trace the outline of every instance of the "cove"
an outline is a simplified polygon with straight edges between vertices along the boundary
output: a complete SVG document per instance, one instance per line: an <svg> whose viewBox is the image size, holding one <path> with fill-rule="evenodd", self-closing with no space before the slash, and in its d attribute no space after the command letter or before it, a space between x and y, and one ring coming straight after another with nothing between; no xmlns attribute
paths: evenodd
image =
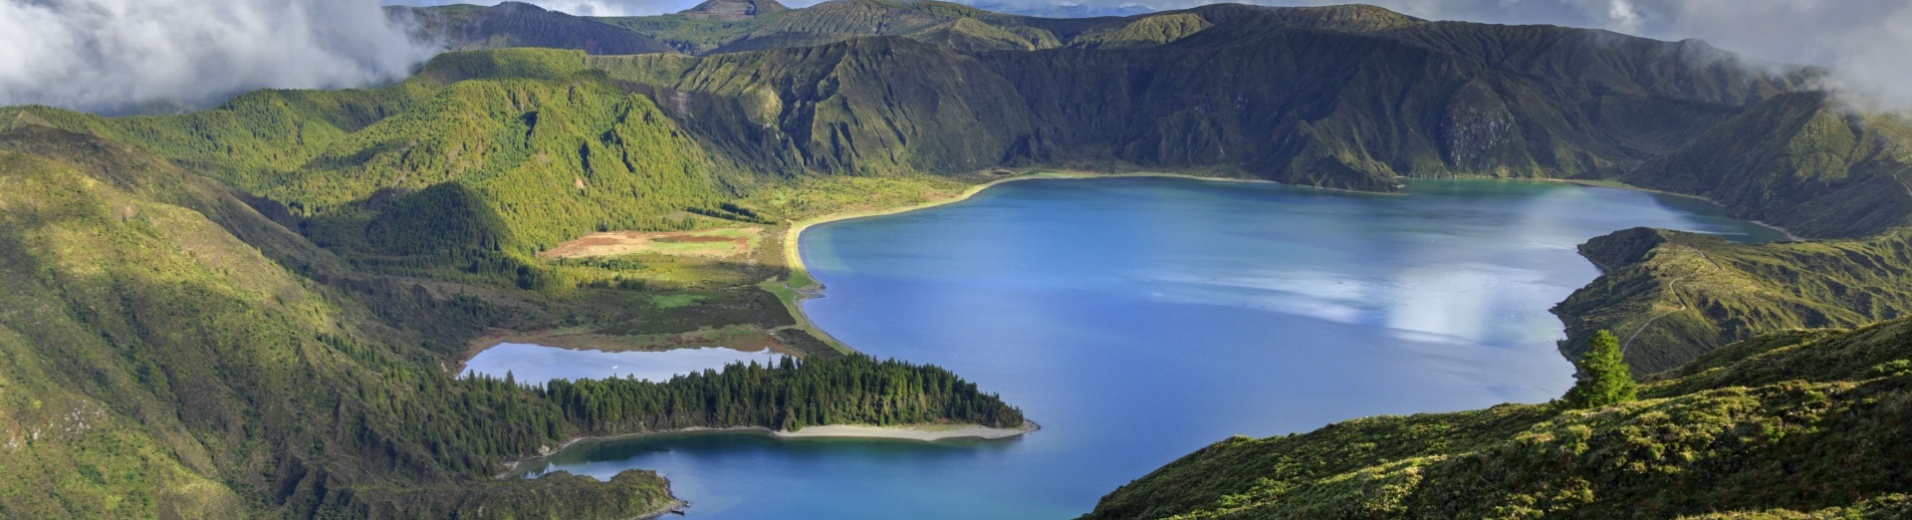
<svg viewBox="0 0 1912 520"><path fill-rule="evenodd" d="M744 433L650 436L579 445L540 462L531 474L561 470L607 478L626 468L654 469L670 477L691 518L1060 519L1086 513L1100 496L1186 453L1236 434L1264 436L1311 430L1354 417L1473 409L1504 402L1541 402L1561 395L1571 383L1572 366L1555 350L1563 325L1546 310L1599 274L1574 248L1591 237L1639 225L1715 233L1746 242L1780 238L1774 230L1726 218L1704 201L1644 192L1558 183L1472 180L1410 182L1406 195L1370 195L1247 183L1160 178L1080 179L1001 183L962 202L899 214L834 222L810 228L801 237L801 252L812 275L827 286L825 296L802 304L812 320L830 334L871 355L942 365L1019 406L1044 429L1013 441L928 443L844 440L780 440Z"/></svg>

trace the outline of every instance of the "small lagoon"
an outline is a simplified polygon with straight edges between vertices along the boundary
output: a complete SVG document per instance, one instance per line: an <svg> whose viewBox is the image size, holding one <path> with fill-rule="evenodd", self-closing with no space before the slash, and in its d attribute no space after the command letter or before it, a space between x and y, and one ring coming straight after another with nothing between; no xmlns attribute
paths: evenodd
<svg viewBox="0 0 1912 520"><path fill-rule="evenodd" d="M742 362L776 364L786 355L768 350L749 352L720 347L698 348L683 348L660 351L607 351L563 348L532 344L506 342L484 349L466 362L461 378L480 374L502 379L509 373L518 382L535 385L554 379L591 379L630 378L658 382L669 380L673 376L684 375L711 369L721 370L727 364Z"/></svg>
<svg viewBox="0 0 1912 520"><path fill-rule="evenodd" d="M1781 238L1777 231L1723 217L1717 208L1696 199L1562 183L1473 180L1411 182L1407 195L1369 195L1249 183L1160 178L1013 181L984 191L967 201L919 211L823 224L801 236L801 253L826 295L803 304L810 317L830 334L871 355L942 365L1019 406L1044 429L1016 440L935 442L776 439L751 433L648 436L580 445L548 459L538 472L561 470L607 478L626 468L654 469L668 476L694 519L1063 519L1086 513L1103 494L1195 449L1235 434L1265 436L1307 431L1354 417L1473 409L1505 402L1544 402L1570 386L1572 367L1555 349L1564 328L1547 310L1599 274L1574 248L1592 237L1637 225L1692 230L1753 242ZM537 377L591 377L598 372L555 371Z"/></svg>

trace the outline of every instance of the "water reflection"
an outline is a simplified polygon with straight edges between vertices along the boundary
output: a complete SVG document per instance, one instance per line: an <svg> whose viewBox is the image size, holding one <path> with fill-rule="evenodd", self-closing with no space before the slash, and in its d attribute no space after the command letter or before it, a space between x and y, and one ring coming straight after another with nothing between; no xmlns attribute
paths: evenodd
<svg viewBox="0 0 1912 520"><path fill-rule="evenodd" d="M631 378L650 381L665 381L674 376L721 368L727 364L741 362L772 364L779 362L786 355L768 350L749 352L720 347L684 348L662 351L632 351L616 352L581 349L570 349L523 343L500 343L479 353L467 362L461 376L482 374L503 379L509 373L517 381L528 384L537 384L554 379L588 379Z"/></svg>

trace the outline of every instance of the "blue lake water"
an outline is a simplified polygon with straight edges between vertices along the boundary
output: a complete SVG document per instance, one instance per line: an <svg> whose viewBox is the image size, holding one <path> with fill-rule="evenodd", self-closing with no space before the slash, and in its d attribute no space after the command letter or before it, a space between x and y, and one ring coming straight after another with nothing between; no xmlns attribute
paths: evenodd
<svg viewBox="0 0 1912 520"><path fill-rule="evenodd" d="M1561 395L1571 382L1572 366L1555 350L1563 325L1546 310L1599 274L1574 248L1591 237L1639 225L1717 233L1748 242L1779 238L1774 231L1723 217L1705 202L1642 192L1551 183L1473 180L1412 182L1406 196L1353 194L1272 185L1157 178L1017 181L991 188L964 202L895 215L837 222L812 228L801 237L801 253L827 295L804 303L805 311L826 331L867 354L942 365L1021 406L1043 429L1018 440L923 443L894 441L780 440L749 434L676 435L581 444L550 459L542 471L563 470L606 478L626 468L656 469L671 478L677 495L692 502L689 518L1060 519L1086 513L1100 496L1182 455L1234 434L1265 436L1305 431L1352 417L1475 409L1503 402L1541 402Z"/></svg>

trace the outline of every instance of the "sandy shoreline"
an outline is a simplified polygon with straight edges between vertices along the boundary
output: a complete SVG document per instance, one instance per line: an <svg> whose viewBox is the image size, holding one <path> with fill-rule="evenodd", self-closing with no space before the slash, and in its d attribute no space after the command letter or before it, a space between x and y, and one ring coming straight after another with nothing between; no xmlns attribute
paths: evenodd
<svg viewBox="0 0 1912 520"><path fill-rule="evenodd" d="M810 227L832 222L890 215L934 207L964 201L988 188L1007 183L1043 179L1088 179L1134 177L1177 178L1208 181L1274 183L1266 180L1256 179L1198 176L1187 174L1142 172L1132 173L1107 173L1056 171L1014 176L990 181L971 186L958 195L907 206L870 210L839 212L811 218L794 223L786 230L783 242L783 253L786 264L793 274L801 272L808 279L807 271L802 263L798 242L803 231Z"/></svg>
<svg viewBox="0 0 1912 520"><path fill-rule="evenodd" d="M1259 179L1216 177L1169 173L1105 173L1066 171L1054 171L1007 177L971 186L955 196L911 205L879 209L838 212L793 222L785 231L782 241L782 255L790 274L782 281L770 280L758 285L768 290L775 288L787 290L794 295L785 301L787 309L798 323L797 327L808 331L822 341L852 353L857 351L816 326L802 311L800 301L819 296L822 286L809 276L800 254L800 236L809 227L839 221L895 214L929 208L963 201L988 188L1006 183L1042 179L1079 179L1133 177L1157 177L1229 182L1273 182ZM791 283L800 279L803 283Z"/></svg>
<svg viewBox="0 0 1912 520"><path fill-rule="evenodd" d="M579 442L619 440L640 437L680 434L712 434L745 433L761 434L781 439L841 438L846 439L891 439L930 442L961 439L997 440L1011 438L1039 430L1040 426L1033 421L1026 421L1024 426L1019 428L997 428L974 424L934 424L899 426L850 425L830 425L808 426L796 431L776 430L759 426L717 427L693 427L610 436L577 438L567 442L550 453L555 454Z"/></svg>
<svg viewBox="0 0 1912 520"><path fill-rule="evenodd" d="M893 439L933 442L945 440L966 439L996 440L1017 437L1040 428L1034 421L1026 421L1023 428L996 428L972 424L962 425L937 425L893 427L858 425L833 425L811 426L795 431L770 431L771 436L787 439L808 438L838 438Z"/></svg>

